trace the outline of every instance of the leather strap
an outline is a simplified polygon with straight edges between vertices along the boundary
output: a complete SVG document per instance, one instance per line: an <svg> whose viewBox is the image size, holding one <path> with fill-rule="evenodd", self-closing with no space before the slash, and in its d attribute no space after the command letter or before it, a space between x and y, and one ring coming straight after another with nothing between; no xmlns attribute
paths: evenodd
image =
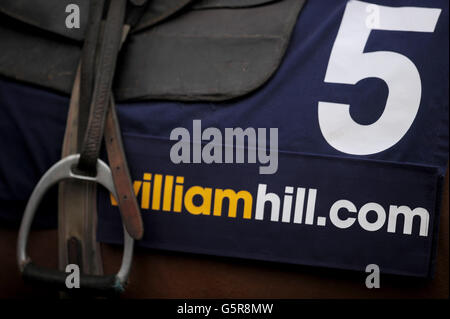
<svg viewBox="0 0 450 319"><path fill-rule="evenodd" d="M125 228L133 238L138 239L142 238L143 232L143 225L138 204L133 189L121 138L120 127L116 113L114 101L111 91L112 80L118 52L129 31L129 25L123 25L125 8L125 1L112 1L109 8L100 49L96 44L100 35L100 22L91 22L82 56L82 61L78 69L72 92L63 149L63 157L81 151L82 159L80 167L83 172L93 173L91 166L93 161L97 162L103 134L105 134L107 152L118 197L117 199ZM96 206L96 185L91 183L76 181L67 181L60 184L59 189L59 233L60 269L63 270L68 263L75 263L79 265L84 273L98 275L103 274L100 248L95 238L97 221ZM101 19L104 1L100 0L91 5L92 12L90 19ZM135 13L132 18L137 21ZM94 82L94 89L90 88ZM89 120L85 117L89 113ZM98 69L94 66L99 63Z"/></svg>
<svg viewBox="0 0 450 319"><path fill-rule="evenodd" d="M95 175L95 169L100 150L104 129L109 103L113 100L111 92L112 83L118 52L129 31L129 24L137 23L140 14L144 11L145 7L140 4L138 7L132 6L128 7L127 25L124 25L126 0L111 1L108 12L101 43L98 54L98 67L95 71L95 82L87 127L81 148L81 156L78 169L89 175ZM135 198L130 176L123 148L118 121L115 110L111 112L108 128L108 139L107 148L109 161L112 168L114 181L118 195L119 208L121 212L124 225L132 238L141 239L143 235L143 224L138 204ZM94 59L91 54L83 54L89 64ZM87 50L95 50L94 46L88 43ZM85 62L83 59L81 65L81 71ZM87 121L81 117L78 121ZM93 17L98 18L98 11ZM88 88L84 94L89 95ZM95 29L92 33L99 33ZM80 111L84 105L80 104ZM91 79L86 75L87 80Z"/></svg>
<svg viewBox="0 0 450 319"><path fill-rule="evenodd" d="M78 135L78 151L81 151L82 144L84 136L86 133L86 128L88 121L93 90L94 82L97 46L99 41L101 24L104 5L104 0L92 0L90 3L88 24L87 31L81 55L81 75L79 108Z"/></svg>
<svg viewBox="0 0 450 319"><path fill-rule="evenodd" d="M95 176L96 172L96 164L99 157L100 150L104 129L104 125L110 100L112 84L118 54L122 40L122 31L125 19L126 0L115 0L110 2L109 6L103 35L98 55L97 69L95 75L95 80L88 123L82 146L80 160L77 169L88 175Z"/></svg>
<svg viewBox="0 0 450 319"><path fill-rule="evenodd" d="M122 141L120 127L115 108L114 98L111 96L111 104L108 110L105 129L105 141L109 164L111 168L114 183L118 196L117 200L121 214L123 223L130 236L136 239L141 239L143 235L144 229L143 223L140 211L134 191L127 163Z"/></svg>
<svg viewBox="0 0 450 319"><path fill-rule="evenodd" d="M58 207L58 236L59 258L59 269L64 271L67 264L77 264L83 273L94 275L99 275L103 274L103 267L101 257L100 246L96 239L97 219L96 184L74 180L63 181L59 184ZM80 90L80 66L77 72L72 91L62 152L63 159L69 155L78 153L77 147L78 143L79 106Z"/></svg>

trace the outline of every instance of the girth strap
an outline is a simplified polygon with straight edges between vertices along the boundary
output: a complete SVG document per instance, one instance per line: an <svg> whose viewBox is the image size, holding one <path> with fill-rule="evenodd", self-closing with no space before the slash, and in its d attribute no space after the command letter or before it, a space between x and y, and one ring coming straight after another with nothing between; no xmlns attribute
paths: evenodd
<svg viewBox="0 0 450 319"><path fill-rule="evenodd" d="M94 275L99 275L103 274L103 270L101 258L100 246L96 240L97 216L97 197L96 184L84 181L76 180L68 180L59 183L58 210L58 233L59 255L59 267L61 271L65 270L66 265L71 264L75 264L79 266L81 272ZM72 91L62 151L62 157L64 158L72 154L79 153L77 146L81 119L79 104L80 94L80 68L79 66Z"/></svg>

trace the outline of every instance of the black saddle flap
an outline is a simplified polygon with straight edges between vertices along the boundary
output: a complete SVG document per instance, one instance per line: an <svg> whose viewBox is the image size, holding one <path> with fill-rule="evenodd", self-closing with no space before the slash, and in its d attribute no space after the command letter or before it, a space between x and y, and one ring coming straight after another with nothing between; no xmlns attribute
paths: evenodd
<svg viewBox="0 0 450 319"><path fill-rule="evenodd" d="M199 0L193 3L193 7L197 9L214 8L241 8L255 6L269 3L279 1L277 0Z"/></svg>
<svg viewBox="0 0 450 319"><path fill-rule="evenodd" d="M160 99L187 101L218 101L240 97L261 87L278 68L288 44L291 33L305 0L199 0L153 0L139 24L132 33L122 51L116 72L114 93L118 101ZM0 2L0 37L2 41L2 50L0 54L0 74L12 78L70 94L80 55L88 14L88 0L8 0ZM79 4L81 21L80 29L67 29L65 25L66 14L65 9L68 3Z"/></svg>

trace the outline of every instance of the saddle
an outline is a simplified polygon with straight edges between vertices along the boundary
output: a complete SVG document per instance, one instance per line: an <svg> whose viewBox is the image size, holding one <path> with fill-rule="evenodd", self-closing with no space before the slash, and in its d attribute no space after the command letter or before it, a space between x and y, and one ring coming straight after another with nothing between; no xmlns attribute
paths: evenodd
<svg viewBox="0 0 450 319"><path fill-rule="evenodd" d="M0 57L0 75L71 96L61 160L51 167L38 183L27 204L19 232L17 255L19 268L26 280L53 285L62 290L66 289L66 265L75 264L81 268L80 287L91 291L106 293L124 291L132 261L134 240L142 238L144 230L139 209L135 198L122 141L115 103L152 100L193 101L223 101L237 99L262 87L276 71L288 46L290 36L304 1L293 0L78 0L11 0L0 3L0 37L2 41L2 53ZM58 216L59 240L59 270L46 269L33 264L26 250L28 235L36 209L45 192L55 183L59 183ZM103 185L117 199L124 227L124 252L121 267L115 275L103 276L100 248L95 238L97 221L96 206L96 183ZM65 22L68 15L66 9L69 4L77 4L80 14L80 28L67 28ZM105 144L109 165L99 158L103 139Z"/></svg>

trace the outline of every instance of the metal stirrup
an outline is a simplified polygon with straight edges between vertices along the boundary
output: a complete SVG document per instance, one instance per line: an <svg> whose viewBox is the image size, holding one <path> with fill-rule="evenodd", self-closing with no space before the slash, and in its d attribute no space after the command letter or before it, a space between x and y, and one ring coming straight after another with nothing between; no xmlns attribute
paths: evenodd
<svg viewBox="0 0 450 319"><path fill-rule="evenodd" d="M42 198L49 188L60 181L67 179L73 179L98 183L103 186L117 198L116 192L113 181L111 171L107 164L100 160L97 161L97 175L93 177L75 174L72 170L78 164L80 156L78 153L64 158L52 166L42 177L33 191L26 207L20 227L17 248L17 259L20 270L25 278L37 282L56 285L61 288L65 288L66 284L67 273L54 269L43 268L33 264L26 251L29 232L37 208ZM80 275L80 288L101 292L122 292L126 284L131 266L133 251L134 240L124 228L124 248L121 266L117 274L101 276L95 275Z"/></svg>

